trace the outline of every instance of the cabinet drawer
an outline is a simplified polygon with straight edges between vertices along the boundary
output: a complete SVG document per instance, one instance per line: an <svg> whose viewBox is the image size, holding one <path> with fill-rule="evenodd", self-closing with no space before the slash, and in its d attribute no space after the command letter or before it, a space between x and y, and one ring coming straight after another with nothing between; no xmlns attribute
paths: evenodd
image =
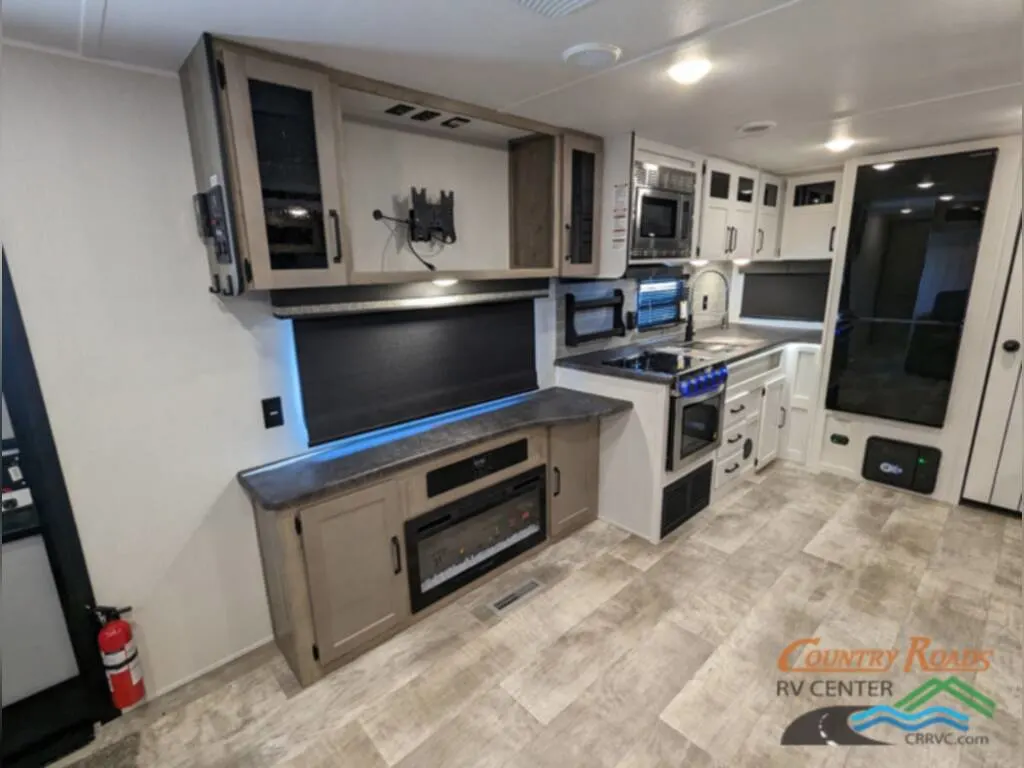
<svg viewBox="0 0 1024 768"><path fill-rule="evenodd" d="M742 450L742 446L747 438L756 438L757 426L757 419L738 421L731 426L723 430L722 441L721 445L716 453L716 459L721 461Z"/></svg>
<svg viewBox="0 0 1024 768"><path fill-rule="evenodd" d="M724 457L716 459L715 474L715 488L718 492L734 483L741 477L751 472L754 468L754 464L757 453L757 441L758 419L752 418L738 425L737 429L742 428L745 433L743 440L736 444L740 447Z"/></svg>
<svg viewBox="0 0 1024 768"><path fill-rule="evenodd" d="M723 418L723 429L727 431L754 415L760 406L761 390L757 388L752 390L744 391L728 395L726 400Z"/></svg>

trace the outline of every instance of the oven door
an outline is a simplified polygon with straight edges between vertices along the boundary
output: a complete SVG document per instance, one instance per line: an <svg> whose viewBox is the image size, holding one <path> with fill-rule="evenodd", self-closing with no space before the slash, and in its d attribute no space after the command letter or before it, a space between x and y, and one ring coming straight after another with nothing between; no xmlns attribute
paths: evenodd
<svg viewBox="0 0 1024 768"><path fill-rule="evenodd" d="M696 398L673 397L671 404L667 470L672 471L680 469L684 463L714 452L721 443L721 426L724 404L724 387L716 391Z"/></svg>

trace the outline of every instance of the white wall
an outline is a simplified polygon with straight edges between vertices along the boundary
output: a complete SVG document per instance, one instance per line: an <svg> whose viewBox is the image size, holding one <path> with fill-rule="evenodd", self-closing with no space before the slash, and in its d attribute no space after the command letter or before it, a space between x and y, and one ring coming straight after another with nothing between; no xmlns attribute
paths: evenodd
<svg viewBox="0 0 1024 768"><path fill-rule="evenodd" d="M263 300L222 302L208 293L206 258L195 231L190 198L195 190L178 80L5 46L0 81L3 108L0 117L0 227L96 596L105 603L134 605L148 690L155 694L268 639L271 633L250 507L233 477L238 470L302 451L306 446L296 396L290 323L272 319ZM283 395L286 426L268 432L261 424L260 398Z"/></svg>
<svg viewBox="0 0 1024 768"><path fill-rule="evenodd" d="M428 276L426 270L409 249L406 226L372 219L374 208L396 218L407 218L410 205L410 187L426 188L429 201L436 202L442 189L454 192L455 243L443 246L431 243L417 243L413 246L423 258L437 265L438 270L506 270L510 259L508 151L348 121L344 124L343 147L345 205L357 272L386 272L413 271Z"/></svg>

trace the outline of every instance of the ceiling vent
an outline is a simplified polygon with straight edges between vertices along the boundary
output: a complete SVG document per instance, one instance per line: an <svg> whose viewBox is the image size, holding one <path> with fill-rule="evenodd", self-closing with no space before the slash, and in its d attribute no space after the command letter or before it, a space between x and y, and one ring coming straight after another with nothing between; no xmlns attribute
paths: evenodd
<svg viewBox="0 0 1024 768"><path fill-rule="evenodd" d="M758 135L767 132L776 127L777 123L773 121L752 121L741 126L736 130L740 135L749 136Z"/></svg>
<svg viewBox="0 0 1024 768"><path fill-rule="evenodd" d="M548 18L557 18L569 15L582 9L597 1L595 0L517 0L521 5Z"/></svg>

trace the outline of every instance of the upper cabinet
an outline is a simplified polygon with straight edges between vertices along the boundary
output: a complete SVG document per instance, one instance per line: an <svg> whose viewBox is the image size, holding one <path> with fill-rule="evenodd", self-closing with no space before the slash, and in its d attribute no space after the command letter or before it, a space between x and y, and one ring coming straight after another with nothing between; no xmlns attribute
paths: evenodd
<svg viewBox="0 0 1024 768"><path fill-rule="evenodd" d="M329 77L319 72L281 64L225 50L223 57L226 96L236 178L236 198L240 208L239 241L246 255L246 277L250 287L260 289L342 285L346 282L346 219L342 203L339 151L341 116Z"/></svg>
<svg viewBox="0 0 1024 768"><path fill-rule="evenodd" d="M785 193L785 182L782 178L761 172L760 179L760 189L756 220L755 240L752 258L756 260L771 260L779 257L779 240L781 232L782 209Z"/></svg>
<svg viewBox="0 0 1024 768"><path fill-rule="evenodd" d="M711 260L751 259L757 242L755 222L759 203L759 174L758 170L710 157L705 165L703 205L699 258Z"/></svg>
<svg viewBox="0 0 1024 768"><path fill-rule="evenodd" d="M601 180L603 172L603 143L601 139L566 133L561 140L561 178L560 191L562 230L559 273L564 276L580 277L597 275L599 270L601 197Z"/></svg>
<svg viewBox="0 0 1024 768"><path fill-rule="evenodd" d="M780 254L781 259L798 260L825 259L832 258L835 252L837 232L838 200L842 176L841 171L789 178L783 221Z"/></svg>
<svg viewBox="0 0 1024 768"><path fill-rule="evenodd" d="M374 283L424 282L443 278L473 280L597 275L599 271L603 140L485 108L382 82L204 35L181 69L180 75L198 192L193 199L199 233L207 248L212 293L231 297L249 289L303 289Z"/></svg>

